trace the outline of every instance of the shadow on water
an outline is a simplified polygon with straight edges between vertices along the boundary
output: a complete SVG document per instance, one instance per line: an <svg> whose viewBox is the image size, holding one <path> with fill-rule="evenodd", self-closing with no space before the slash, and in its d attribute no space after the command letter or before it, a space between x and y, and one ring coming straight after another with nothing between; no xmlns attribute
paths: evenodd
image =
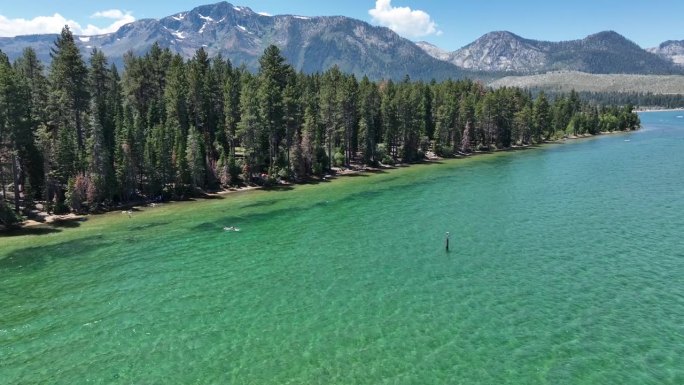
<svg viewBox="0 0 684 385"><path fill-rule="evenodd" d="M248 225L250 223L260 222L284 216L290 216L316 208L326 206L331 204L331 201L319 201L309 205L298 207L292 207L280 209L259 213L252 213L241 215L227 216L214 221L201 223L190 228L191 231L218 231L227 226L235 226L240 227Z"/></svg>
<svg viewBox="0 0 684 385"><path fill-rule="evenodd" d="M191 230L198 231L217 231L222 229L225 225L221 225L218 221L216 222L205 222L198 225L192 227ZM229 223L228 219L226 219L226 223ZM235 222L230 222L230 223L234 223Z"/></svg>
<svg viewBox="0 0 684 385"><path fill-rule="evenodd" d="M78 228L85 219L81 219L79 220L59 220L49 223L40 224L35 226L21 227L14 227L1 231L0 232L0 238L7 237L34 235L43 235L57 233L64 231L61 229L70 228Z"/></svg>
<svg viewBox="0 0 684 385"><path fill-rule="evenodd" d="M364 191L357 193L352 194L342 200L344 201L353 200L361 198L364 199L374 198L380 196L384 194L386 189L381 189L383 190L377 189L379 190L374 190Z"/></svg>
<svg viewBox="0 0 684 385"><path fill-rule="evenodd" d="M313 202L304 206L291 207L256 213L248 213L241 215L226 216L215 221L201 223L190 228L191 231L219 231L228 226L236 226L238 227L247 226L251 223L256 223L268 220L272 220L279 217L297 215L303 212L316 209L330 207L334 205L344 204L344 202L351 201L361 198L363 199L374 198L381 196L386 193L386 188L384 189L374 190L358 192L342 198L338 200L321 200ZM242 209L246 208L265 207L273 205L281 200L271 200L246 205L239 207ZM412 186L406 185L407 188Z"/></svg>
<svg viewBox="0 0 684 385"><path fill-rule="evenodd" d="M129 231L139 231L157 227L159 227L167 225L171 223L171 222L166 221L168 222L156 222L135 226L129 227Z"/></svg>
<svg viewBox="0 0 684 385"><path fill-rule="evenodd" d="M214 194L210 195L206 195L199 197L203 200L219 200L226 199L222 196L217 194Z"/></svg>
<svg viewBox="0 0 684 385"><path fill-rule="evenodd" d="M112 242L102 241L100 237L91 237L69 241L53 245L33 247L25 248L10 252L6 257L0 260L0 271L5 270L13 270L22 269L37 270L45 267L50 261L88 253L112 244Z"/></svg>
<svg viewBox="0 0 684 385"><path fill-rule="evenodd" d="M233 226L242 227L254 223L266 220L271 220L283 216L291 216L307 211L342 204L346 202L361 199L376 198L384 195L389 186L376 189L354 193L336 200L320 200L309 203L305 205L296 207L280 208L268 210L268 208L286 200L282 198L265 200L256 202L248 203L238 206L238 209L243 210L266 208L266 212L246 213L238 215L231 215L223 217L214 221L203 222L189 227L189 231L208 232L214 232L221 231L228 226ZM367 170L362 173L342 175L330 177L321 180L312 178L300 184L312 184L327 183L336 178L353 177L368 177L372 174L384 174L389 172L383 169ZM293 189L293 186L287 185L281 185L272 187L268 189L262 189L262 191L287 191ZM391 176L375 182L383 184L401 179L401 176ZM396 188L413 188L412 184L404 186L396 186ZM425 164L435 164L439 162L432 161ZM230 211L235 210L231 207Z"/></svg>
<svg viewBox="0 0 684 385"><path fill-rule="evenodd" d="M276 186L272 186L264 188L261 190L268 192L277 192L290 191L294 189L295 188L291 185L274 185Z"/></svg>
<svg viewBox="0 0 684 385"><path fill-rule="evenodd" d="M6 237L10 237L32 235L45 235L49 234L58 233L62 231L61 229L57 228L47 225L42 225L38 226L35 226L19 228L14 228L0 232L0 238Z"/></svg>
<svg viewBox="0 0 684 385"><path fill-rule="evenodd" d="M329 183L334 180L350 177L352 178L357 177L368 177L374 174L386 174L388 169L393 169L394 167L382 169L367 169L357 173L341 174L328 175L328 176L321 178L309 178L296 184L301 185L317 185L323 183Z"/></svg>
<svg viewBox="0 0 684 385"><path fill-rule="evenodd" d="M355 173L353 174L348 174L339 176L339 177L350 178L357 178L361 177L366 178L371 176L370 174L364 173Z"/></svg>
<svg viewBox="0 0 684 385"><path fill-rule="evenodd" d="M271 206L279 202L283 201L283 199L270 199L272 200L268 200L252 203L246 204L238 207L241 209L248 208L262 207L266 207Z"/></svg>
<svg viewBox="0 0 684 385"><path fill-rule="evenodd" d="M56 221L52 223L52 226L58 228L76 228L80 227L81 223L80 221Z"/></svg>
<svg viewBox="0 0 684 385"><path fill-rule="evenodd" d="M248 226L248 224L267 220L271 220L283 216L291 216L311 210L329 207L360 199L378 198L384 195L389 187L384 187L371 190L354 193L336 200L320 200L312 202L302 206L280 208L263 212L249 213L244 213L240 215L230 215L217 220L198 224L189 228L192 231L210 232L223 230L225 226ZM239 209L267 208L285 200L283 199L273 199L259 202L250 203L240 206ZM399 177L393 177L381 181L382 183L401 178ZM397 186L391 188L412 188L415 186L409 185L404 186Z"/></svg>
<svg viewBox="0 0 684 385"><path fill-rule="evenodd" d="M210 222L204 222L190 228L191 231L199 231L203 232L210 231L218 231L223 230L224 227L229 226L235 226L240 227L252 222L261 221L268 219L272 219L279 216L296 211L298 209L290 209L286 210L282 209L263 213L250 214L246 216L229 216Z"/></svg>
<svg viewBox="0 0 684 385"><path fill-rule="evenodd" d="M386 184L384 183L395 181L401 178L402 177L397 176L393 176L391 177L383 178L383 179L376 181L372 182L375 184Z"/></svg>
<svg viewBox="0 0 684 385"><path fill-rule="evenodd" d="M323 183L330 183L333 178L320 179L310 178L309 179L299 182L298 181L298 185L317 185Z"/></svg>
<svg viewBox="0 0 684 385"><path fill-rule="evenodd" d="M374 174L387 174L385 173L389 172L384 169L367 169L369 170L364 170L365 173Z"/></svg>

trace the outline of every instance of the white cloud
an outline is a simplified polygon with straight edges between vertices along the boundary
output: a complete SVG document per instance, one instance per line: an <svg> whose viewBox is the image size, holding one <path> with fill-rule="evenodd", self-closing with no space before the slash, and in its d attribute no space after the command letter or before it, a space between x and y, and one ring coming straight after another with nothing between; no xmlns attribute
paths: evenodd
<svg viewBox="0 0 684 385"><path fill-rule="evenodd" d="M82 34L89 35L96 35L114 32L124 25L136 21L135 17L128 11L123 11L116 9L109 9L111 10L99 11L90 16L93 18L105 18L114 20L114 22L108 26L103 28L100 28L90 24L86 28L82 29Z"/></svg>
<svg viewBox="0 0 684 385"><path fill-rule="evenodd" d="M56 13L51 16L39 16L29 20L21 18L13 19L9 19L2 15L0 15L0 36L12 36L32 34L59 33L64 25L68 25L73 30L80 27L74 20L68 20L58 13Z"/></svg>
<svg viewBox="0 0 684 385"><path fill-rule="evenodd" d="M94 13L91 18L102 18L114 20L111 24L104 27L100 27L90 24L84 27L74 20L68 19L58 13L50 16L38 16L32 19L25 19L21 18L13 19L0 15L0 36L7 37L22 35L56 33L60 33L62 28L67 24L75 35L95 35L104 34L116 31L122 26L136 20L131 12L112 9Z"/></svg>
<svg viewBox="0 0 684 385"><path fill-rule="evenodd" d="M435 34L440 36L443 32L437 29L437 25L431 18L429 14L421 10L413 10L409 7L393 7L390 0L377 0L375 8L368 11L373 21L378 24L389 28L401 35L413 38Z"/></svg>
<svg viewBox="0 0 684 385"><path fill-rule="evenodd" d="M128 12L124 13L124 12L118 9L109 9L111 10L99 11L94 13L91 17L96 18L106 18L119 20L124 18L130 14L130 12Z"/></svg>

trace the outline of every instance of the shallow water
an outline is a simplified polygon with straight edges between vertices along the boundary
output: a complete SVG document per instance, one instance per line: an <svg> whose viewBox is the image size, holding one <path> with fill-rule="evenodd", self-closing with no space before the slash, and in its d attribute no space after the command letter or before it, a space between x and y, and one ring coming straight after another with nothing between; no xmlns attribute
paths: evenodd
<svg viewBox="0 0 684 385"><path fill-rule="evenodd" d="M680 235L684 222L684 122L680 112L642 113L644 129L636 133L604 136L567 143L348 178L312 186L297 186L293 191L240 193L209 201L167 204L128 216L115 213L91 218L79 226L41 235L0 238L0 384L72 383L391 384L669 384L684 384L684 243ZM444 232L451 232L450 253L444 250ZM240 226L241 232L223 232L223 226Z"/></svg>

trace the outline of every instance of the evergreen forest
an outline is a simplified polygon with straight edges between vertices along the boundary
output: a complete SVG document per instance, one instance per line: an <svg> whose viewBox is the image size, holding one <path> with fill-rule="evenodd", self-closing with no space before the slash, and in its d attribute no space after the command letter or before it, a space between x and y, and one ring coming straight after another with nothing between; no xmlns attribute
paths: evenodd
<svg viewBox="0 0 684 385"><path fill-rule="evenodd" d="M66 26L52 48L49 67L40 62L30 47L13 64L0 52L0 176L1 192L0 223L10 224L39 201L54 213L101 211L128 202L183 199L234 186L251 185L270 186L282 181L297 183L321 177L335 168L388 165L421 161L429 154L446 157L540 143L569 136L638 128L640 122L631 105L600 105L587 103L576 93L551 97L516 88L489 89L477 82L466 80L424 83L406 78L400 82L371 80L343 73L336 67L317 74L297 73L285 60L275 45L263 51L256 74L221 57L210 58L201 47L189 61L155 44L145 56L126 55L123 69L117 68L96 48L84 59Z"/></svg>

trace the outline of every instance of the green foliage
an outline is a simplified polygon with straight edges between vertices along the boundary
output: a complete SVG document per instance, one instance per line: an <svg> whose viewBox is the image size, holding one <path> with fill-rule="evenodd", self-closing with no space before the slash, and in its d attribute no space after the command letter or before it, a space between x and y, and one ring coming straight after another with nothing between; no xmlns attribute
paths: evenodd
<svg viewBox="0 0 684 385"><path fill-rule="evenodd" d="M6 226L8 227L16 225L22 221L22 218L8 205L4 202L0 200L0 225Z"/></svg>
<svg viewBox="0 0 684 385"><path fill-rule="evenodd" d="M66 195L66 204L72 209L77 212L84 212L88 208L88 204L87 200L88 192L91 188L92 182L89 177L79 174L74 177L69 179Z"/></svg>
<svg viewBox="0 0 684 385"><path fill-rule="evenodd" d="M205 172L204 155L202 145L202 139L199 133L192 125L188 133L187 142L186 153L185 155L191 182L194 187L202 187L204 182Z"/></svg>
<svg viewBox="0 0 684 385"><path fill-rule="evenodd" d="M326 151L323 147L318 146L315 150L314 156L312 160L312 174L318 176L322 176L327 168L329 161Z"/></svg>
<svg viewBox="0 0 684 385"><path fill-rule="evenodd" d="M486 89L482 84L467 80L425 83L405 77L402 82L360 80L334 66L321 74L296 74L275 45L265 49L256 75L219 57L213 58L201 47L188 62L155 44L145 56L126 55L122 75L100 52L94 49L86 66L67 27L54 44L53 61L46 75L31 49L12 66L2 54L0 60L0 156L17 167L1 167L2 179L14 181L14 189L31 195L30 199L42 198L58 212L91 210L106 202L126 202L136 199L183 198L202 190L253 183L269 185L281 180L303 180L328 173L332 166L371 165L420 161L430 149L441 156L452 156L473 151L489 151L574 135L593 134L606 130L630 130L638 128L639 120L630 103L602 108L583 101L584 94L575 93L532 96L530 92L517 88Z"/></svg>
<svg viewBox="0 0 684 385"><path fill-rule="evenodd" d="M396 160L392 157L388 155L384 155L382 158L381 163L385 165L393 166L396 164Z"/></svg>
<svg viewBox="0 0 684 385"><path fill-rule="evenodd" d="M336 167L340 167L345 165L345 155L343 151L341 149L334 154L334 159L333 163Z"/></svg>
<svg viewBox="0 0 684 385"><path fill-rule="evenodd" d="M540 142L550 134L551 127L551 122L550 107L548 102L544 93L542 92L535 101L532 112L532 137L535 142Z"/></svg>
<svg viewBox="0 0 684 385"><path fill-rule="evenodd" d="M263 55L259 61L260 65L258 91L257 95L263 133L268 142L269 165L270 169L274 167L279 150L279 145L284 135L284 120L283 91L285 87L287 72L289 68L279 50L276 46L272 45L265 50Z"/></svg>

